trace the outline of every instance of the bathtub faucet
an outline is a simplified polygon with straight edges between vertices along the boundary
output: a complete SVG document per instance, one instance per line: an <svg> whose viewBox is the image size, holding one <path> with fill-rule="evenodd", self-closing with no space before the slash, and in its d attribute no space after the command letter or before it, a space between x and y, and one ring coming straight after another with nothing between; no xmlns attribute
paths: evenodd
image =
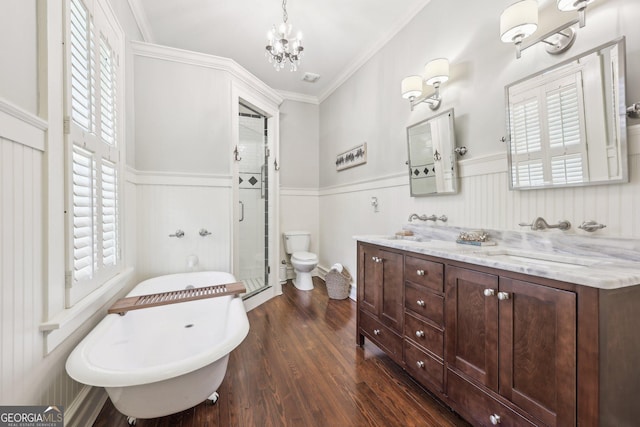
<svg viewBox="0 0 640 427"><path fill-rule="evenodd" d="M173 237L180 238L184 237L185 234L183 230L179 229L177 230L176 230L175 234L170 234L169 237Z"/></svg>

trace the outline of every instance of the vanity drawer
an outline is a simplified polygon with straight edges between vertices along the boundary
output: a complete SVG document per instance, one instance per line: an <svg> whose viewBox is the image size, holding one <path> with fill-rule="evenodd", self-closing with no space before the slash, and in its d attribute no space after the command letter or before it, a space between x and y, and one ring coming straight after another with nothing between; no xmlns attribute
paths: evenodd
<svg viewBox="0 0 640 427"><path fill-rule="evenodd" d="M405 280L424 286L437 292L443 292L444 280L443 281L444 269L443 264L430 261L410 256L405 256L405 266L404 270L405 274Z"/></svg>
<svg viewBox="0 0 640 427"><path fill-rule="evenodd" d="M506 426L527 427L532 427L536 425L512 410L495 399L470 382L465 380L449 369L447 380L447 394L454 403L453 408L475 425L484 426L490 426L494 425L491 418L498 416L500 420L494 419L495 423Z"/></svg>
<svg viewBox="0 0 640 427"><path fill-rule="evenodd" d="M443 297L428 290L421 286L416 285L410 282L405 282L405 308L432 321L437 325L441 327L444 325L444 299Z"/></svg>
<svg viewBox="0 0 640 427"><path fill-rule="evenodd" d="M360 332L368 338L375 344L383 350L399 364L402 359L402 337L393 332L379 321L366 312L367 311L360 310Z"/></svg>
<svg viewBox="0 0 640 427"><path fill-rule="evenodd" d="M405 370L422 384L432 390L443 394L444 388L444 366L442 362L425 351L422 350L409 341L404 340L404 352Z"/></svg>
<svg viewBox="0 0 640 427"><path fill-rule="evenodd" d="M442 359L444 346L443 341L443 331L436 327L405 312L404 327L404 333L407 338L413 341L420 346L428 350Z"/></svg>

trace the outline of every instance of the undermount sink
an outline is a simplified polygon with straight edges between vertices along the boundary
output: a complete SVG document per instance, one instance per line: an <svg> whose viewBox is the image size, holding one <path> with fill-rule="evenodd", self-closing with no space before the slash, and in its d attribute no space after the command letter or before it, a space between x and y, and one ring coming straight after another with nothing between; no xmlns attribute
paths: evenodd
<svg viewBox="0 0 640 427"><path fill-rule="evenodd" d="M530 265L549 266L547 267L581 268L593 265L594 261L590 259L553 254L525 251L519 250L500 249L496 250L479 251L475 254L489 256L498 260L512 261L520 263L525 263Z"/></svg>

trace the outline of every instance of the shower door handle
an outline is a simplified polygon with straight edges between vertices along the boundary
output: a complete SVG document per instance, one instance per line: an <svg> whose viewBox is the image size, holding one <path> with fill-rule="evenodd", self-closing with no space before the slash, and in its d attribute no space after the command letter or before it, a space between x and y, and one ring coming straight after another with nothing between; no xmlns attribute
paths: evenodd
<svg viewBox="0 0 640 427"><path fill-rule="evenodd" d="M242 222L244 219L244 203L241 201L239 201L239 202L241 209L239 222Z"/></svg>

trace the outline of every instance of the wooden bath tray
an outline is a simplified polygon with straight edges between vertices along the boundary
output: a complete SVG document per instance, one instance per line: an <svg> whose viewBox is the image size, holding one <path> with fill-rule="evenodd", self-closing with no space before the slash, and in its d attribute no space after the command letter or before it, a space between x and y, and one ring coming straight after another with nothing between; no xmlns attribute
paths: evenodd
<svg viewBox="0 0 640 427"><path fill-rule="evenodd" d="M246 292L246 288L244 284L240 282L216 285L152 294L121 298L114 303L108 310L108 314L116 313L122 315L129 311L134 310L184 302L230 295L238 294Z"/></svg>

